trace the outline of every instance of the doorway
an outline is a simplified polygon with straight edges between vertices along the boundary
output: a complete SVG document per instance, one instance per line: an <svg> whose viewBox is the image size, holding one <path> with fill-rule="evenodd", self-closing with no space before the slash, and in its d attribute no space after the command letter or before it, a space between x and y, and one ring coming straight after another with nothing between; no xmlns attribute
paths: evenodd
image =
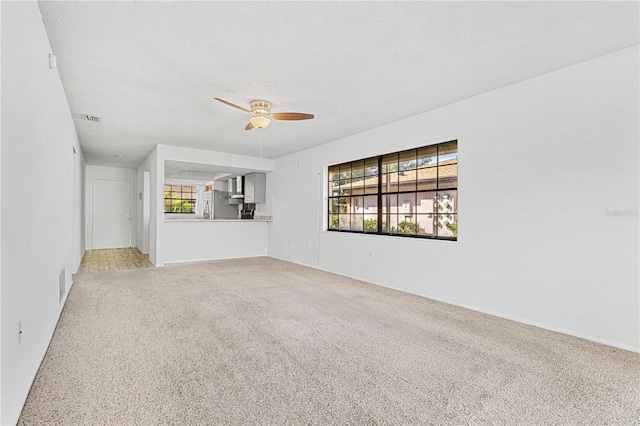
<svg viewBox="0 0 640 426"><path fill-rule="evenodd" d="M92 184L92 249L117 248L131 248L131 213L132 181L128 180L104 179L93 179Z"/></svg>

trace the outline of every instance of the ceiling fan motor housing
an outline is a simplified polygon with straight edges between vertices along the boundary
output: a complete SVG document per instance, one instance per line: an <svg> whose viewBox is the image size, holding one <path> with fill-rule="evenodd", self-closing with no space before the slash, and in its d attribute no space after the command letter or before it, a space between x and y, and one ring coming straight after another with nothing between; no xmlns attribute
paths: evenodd
<svg viewBox="0 0 640 426"><path fill-rule="evenodd" d="M254 100L250 102L250 106L251 112L252 113L256 115L266 115L266 116L270 115L271 103L267 101L263 100Z"/></svg>

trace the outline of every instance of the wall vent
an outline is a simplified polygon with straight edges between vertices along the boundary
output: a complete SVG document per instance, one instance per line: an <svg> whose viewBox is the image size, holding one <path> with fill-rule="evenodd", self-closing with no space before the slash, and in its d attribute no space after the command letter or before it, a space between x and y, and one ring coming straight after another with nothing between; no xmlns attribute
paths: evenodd
<svg viewBox="0 0 640 426"><path fill-rule="evenodd" d="M64 267L59 274L58 287L59 285L59 306L62 301L64 297L66 289L66 272Z"/></svg>
<svg viewBox="0 0 640 426"><path fill-rule="evenodd" d="M99 117L90 115L83 115L82 117L87 121L98 123L102 122L101 121L101 119Z"/></svg>

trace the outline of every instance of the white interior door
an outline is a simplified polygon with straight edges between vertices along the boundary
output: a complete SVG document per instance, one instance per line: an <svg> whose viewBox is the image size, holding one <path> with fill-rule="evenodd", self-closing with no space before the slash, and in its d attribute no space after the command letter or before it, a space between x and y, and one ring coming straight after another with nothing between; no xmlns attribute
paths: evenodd
<svg viewBox="0 0 640 426"><path fill-rule="evenodd" d="M115 248L125 248L131 246L131 197L132 185L131 181L122 180L94 179L92 191L92 249Z"/></svg>

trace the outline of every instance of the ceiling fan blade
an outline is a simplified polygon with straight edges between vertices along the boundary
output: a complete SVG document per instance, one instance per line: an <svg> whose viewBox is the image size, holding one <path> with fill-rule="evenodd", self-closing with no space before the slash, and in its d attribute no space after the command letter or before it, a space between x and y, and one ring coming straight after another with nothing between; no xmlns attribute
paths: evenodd
<svg viewBox="0 0 640 426"><path fill-rule="evenodd" d="M280 112L278 113L271 113L271 117L276 120L302 120L313 119L315 115L306 113L286 112Z"/></svg>
<svg viewBox="0 0 640 426"><path fill-rule="evenodd" d="M250 130L254 128L254 126L250 121L245 128L245 130Z"/></svg>
<svg viewBox="0 0 640 426"><path fill-rule="evenodd" d="M243 111L249 113L251 113L251 111L249 110L232 103L219 98L213 98L216 100L227 105L232 107Z"/></svg>

